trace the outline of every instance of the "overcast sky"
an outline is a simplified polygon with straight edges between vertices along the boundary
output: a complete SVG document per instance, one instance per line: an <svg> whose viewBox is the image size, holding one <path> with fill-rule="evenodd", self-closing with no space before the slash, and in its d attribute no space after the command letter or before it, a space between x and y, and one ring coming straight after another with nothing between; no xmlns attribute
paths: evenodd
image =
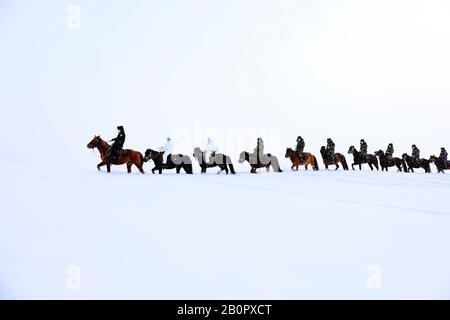
<svg viewBox="0 0 450 320"><path fill-rule="evenodd" d="M450 83L450 3L446 1L368 1L233 0L221 1L116 1L104 0L74 1L0 0L0 135L3 151L0 158L8 161L33 150L48 150L73 156L87 157L86 145L95 132L112 139L116 125L123 124L127 132L127 146L139 149L161 146L168 135L177 137L175 151L189 153L195 145L206 143L206 136L213 136L224 151L233 154L239 150L250 149L259 135L266 139L268 151L282 152L285 147L294 145L297 134L306 138L307 149L316 152L329 136L335 140L338 152L346 152L350 144L358 144L360 138L366 138L371 152L393 142L397 153L409 151L412 143L416 143L427 157L443 146L450 147L449 131ZM19 151L18 143L27 143L27 151Z"/></svg>

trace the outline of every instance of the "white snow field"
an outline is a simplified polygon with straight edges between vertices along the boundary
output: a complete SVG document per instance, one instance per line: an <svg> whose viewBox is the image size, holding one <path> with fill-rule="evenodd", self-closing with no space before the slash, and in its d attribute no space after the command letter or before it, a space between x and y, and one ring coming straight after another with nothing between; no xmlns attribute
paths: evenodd
<svg viewBox="0 0 450 320"><path fill-rule="evenodd" d="M359 298L365 299L395 298L450 298L450 257L448 250L450 242L449 175L337 171L264 173L253 175L246 172L247 168L238 166L238 175L197 174L191 175L168 173L161 175L126 174L125 167L114 167L111 174L96 171L94 162L87 170L50 173L32 169L13 170L14 174L1 173L1 192L2 196L0 233L1 255L0 273L2 298L129 298L234 299Z"/></svg>

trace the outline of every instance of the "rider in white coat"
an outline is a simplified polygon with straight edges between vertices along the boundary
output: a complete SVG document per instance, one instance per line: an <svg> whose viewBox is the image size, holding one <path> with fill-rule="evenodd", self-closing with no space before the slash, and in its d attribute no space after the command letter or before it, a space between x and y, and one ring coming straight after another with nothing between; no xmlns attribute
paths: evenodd
<svg viewBox="0 0 450 320"><path fill-rule="evenodd" d="M205 147L204 154L205 158L205 162L208 163L210 162L212 156L216 153L218 149L216 145L215 145L213 141L209 136L207 139L207 143Z"/></svg>
<svg viewBox="0 0 450 320"><path fill-rule="evenodd" d="M173 147L173 143L171 138L169 137L168 136L166 142L162 150L163 152L164 150L164 163L167 163L167 160L169 155L172 154Z"/></svg>

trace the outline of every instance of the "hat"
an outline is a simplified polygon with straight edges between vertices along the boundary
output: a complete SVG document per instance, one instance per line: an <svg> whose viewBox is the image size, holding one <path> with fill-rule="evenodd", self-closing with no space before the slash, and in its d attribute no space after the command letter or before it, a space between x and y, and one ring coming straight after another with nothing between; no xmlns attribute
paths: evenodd
<svg viewBox="0 0 450 320"><path fill-rule="evenodd" d="M123 130L124 129L123 126L117 126L117 130Z"/></svg>

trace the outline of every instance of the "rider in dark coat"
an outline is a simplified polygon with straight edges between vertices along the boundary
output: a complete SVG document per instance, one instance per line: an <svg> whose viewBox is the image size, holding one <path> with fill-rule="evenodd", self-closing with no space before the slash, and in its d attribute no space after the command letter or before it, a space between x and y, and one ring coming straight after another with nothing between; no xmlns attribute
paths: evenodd
<svg viewBox="0 0 450 320"><path fill-rule="evenodd" d="M114 142L110 148L108 153L109 157L113 160L117 160L119 157L120 151L122 150L125 140L126 137L125 132L123 126L119 126L117 127L118 133L117 137L110 140L110 142Z"/></svg>
<svg viewBox="0 0 450 320"><path fill-rule="evenodd" d="M366 159L367 159L367 151L368 147L367 144L364 139L361 139L360 144L360 152L362 156Z"/></svg>
<svg viewBox="0 0 450 320"><path fill-rule="evenodd" d="M256 155L256 160L258 164L264 160L264 143L262 138L258 138L257 141L257 145L254 151Z"/></svg>
<svg viewBox="0 0 450 320"><path fill-rule="evenodd" d="M386 156L389 160L392 159L394 152L394 148L392 143L390 143L387 148L386 152L385 153Z"/></svg>
<svg viewBox="0 0 450 320"><path fill-rule="evenodd" d="M420 162L420 151L415 144L413 145L412 146L412 153L413 163L415 164L419 164Z"/></svg>
<svg viewBox="0 0 450 320"><path fill-rule="evenodd" d="M444 165L448 166L448 154L445 148L443 147L442 146L441 151L439 158L444 164Z"/></svg>
<svg viewBox="0 0 450 320"><path fill-rule="evenodd" d="M297 141L296 149L295 150L300 159L304 158L303 157L303 155L305 144L304 139L300 136L298 136L296 141Z"/></svg>
<svg viewBox="0 0 450 320"><path fill-rule="evenodd" d="M335 144L330 137L329 139L328 137L327 142L327 148L326 148L328 156L330 160L334 160L335 154Z"/></svg>

